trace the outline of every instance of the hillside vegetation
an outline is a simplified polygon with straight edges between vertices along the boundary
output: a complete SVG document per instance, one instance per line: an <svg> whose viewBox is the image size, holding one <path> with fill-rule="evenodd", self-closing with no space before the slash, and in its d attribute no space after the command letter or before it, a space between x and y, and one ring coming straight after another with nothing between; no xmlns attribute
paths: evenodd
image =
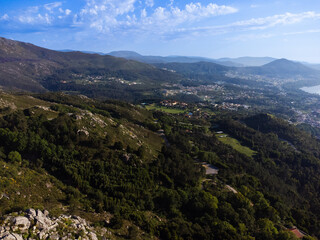
<svg viewBox="0 0 320 240"><path fill-rule="evenodd" d="M47 209L53 214L77 214L92 221L95 226L105 227L114 234L115 239L256 239L296 239L289 229L295 226L304 231L306 240L320 236L319 172L320 168L318 140L289 124L272 116L259 115L247 117L216 113L209 119L187 118L183 115L147 110L139 106L115 101L96 101L86 97L54 93L29 96L2 93L0 97L3 104L10 101L11 105L2 105L0 123L0 195L0 214L4 214L29 208ZM236 145L222 142L216 135L217 127L238 141ZM218 175L207 175L200 162L209 163L220 169ZM33 99L27 104L22 104L24 98ZM243 149L252 151L248 155Z"/></svg>
<svg viewBox="0 0 320 240"><path fill-rule="evenodd" d="M148 90L152 91L163 83L180 81L180 76L171 72L162 70L147 64L106 55L90 54L79 52L59 52L35 46L31 44L0 38L0 86L11 89L25 90L36 92L44 92L50 90L57 90L78 91L91 96L126 99L131 101L140 96Z"/></svg>

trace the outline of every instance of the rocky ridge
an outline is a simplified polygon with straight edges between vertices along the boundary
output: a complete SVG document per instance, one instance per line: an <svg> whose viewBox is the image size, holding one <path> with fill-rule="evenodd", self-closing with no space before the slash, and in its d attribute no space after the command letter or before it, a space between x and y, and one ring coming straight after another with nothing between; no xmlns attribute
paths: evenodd
<svg viewBox="0 0 320 240"><path fill-rule="evenodd" d="M90 240L107 239L111 237L111 232L104 228L99 229L99 233L84 219L78 216L62 215L56 218L50 216L47 210L42 211L40 210L28 209L26 212L14 213L3 217L0 221L0 240L15 240L30 239L28 240L37 239L47 239L60 240L75 239Z"/></svg>

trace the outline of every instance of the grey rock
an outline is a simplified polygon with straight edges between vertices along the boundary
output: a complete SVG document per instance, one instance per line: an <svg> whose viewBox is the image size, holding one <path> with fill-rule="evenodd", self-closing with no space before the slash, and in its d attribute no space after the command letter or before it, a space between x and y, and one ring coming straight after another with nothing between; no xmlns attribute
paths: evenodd
<svg viewBox="0 0 320 240"><path fill-rule="evenodd" d="M46 210L45 209L43 213L45 217L48 217L49 216L49 212Z"/></svg>
<svg viewBox="0 0 320 240"><path fill-rule="evenodd" d="M42 239L46 239L48 237L48 233L47 235L46 231L42 230L44 231L41 231L38 235L39 238Z"/></svg>
<svg viewBox="0 0 320 240"><path fill-rule="evenodd" d="M59 240L60 238L61 237L57 234L53 234L51 235L50 236L50 240Z"/></svg>
<svg viewBox="0 0 320 240"><path fill-rule="evenodd" d="M10 198L7 194L3 193L0 194L0 199L4 198L3 197L7 199L11 199Z"/></svg>
<svg viewBox="0 0 320 240"><path fill-rule="evenodd" d="M41 217L41 218L45 217L41 210L38 209L37 212L37 217Z"/></svg>
<svg viewBox="0 0 320 240"><path fill-rule="evenodd" d="M49 231L53 230L59 226L59 224L57 222L53 224L46 229Z"/></svg>
<svg viewBox="0 0 320 240"><path fill-rule="evenodd" d="M0 240L23 240L22 236L18 234L14 233L5 232L5 233L0 235Z"/></svg>
<svg viewBox="0 0 320 240"><path fill-rule="evenodd" d="M29 215L26 215L30 218L28 219L34 219L36 216L37 215L35 210L33 209L29 209L25 212Z"/></svg>
<svg viewBox="0 0 320 240"><path fill-rule="evenodd" d="M88 234L88 235L91 240L98 240L97 235L95 233L91 232Z"/></svg>
<svg viewBox="0 0 320 240"><path fill-rule="evenodd" d="M28 218L22 216L18 216L13 219L13 229L16 230L24 231L28 230L31 224L29 220L28 219Z"/></svg>
<svg viewBox="0 0 320 240"><path fill-rule="evenodd" d="M12 222L13 217L11 216L9 216L5 218L4 223L6 224Z"/></svg>
<svg viewBox="0 0 320 240"><path fill-rule="evenodd" d="M41 230L46 229L50 226L52 225L52 221L48 218L44 216L42 212L38 210L37 212L37 216L35 218L36 222L36 226Z"/></svg>

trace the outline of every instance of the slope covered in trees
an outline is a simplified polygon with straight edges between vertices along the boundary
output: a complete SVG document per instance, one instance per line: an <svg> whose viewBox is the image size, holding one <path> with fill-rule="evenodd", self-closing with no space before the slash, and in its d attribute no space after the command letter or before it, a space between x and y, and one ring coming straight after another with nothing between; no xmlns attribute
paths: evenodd
<svg viewBox="0 0 320 240"><path fill-rule="evenodd" d="M104 225L112 231L118 232L118 238L147 239L155 237L163 239L295 239L288 229L294 225L311 236L319 237L319 174L320 166L317 148L305 148L303 152L293 140L299 137L298 142L307 141L317 146L317 141L307 134L297 134L301 131L281 120L254 116L264 122L265 130L252 124L251 118L242 119L216 113L211 119L193 119L180 115L171 115L160 112L150 112L140 107L125 103L112 101L100 102L80 96L73 96L62 94L47 94L35 96L34 105L24 106L17 104L15 109L8 107L1 112L0 127L0 162L9 167L7 171L0 170L1 175L0 188L9 198L0 198L0 208L1 214L31 207L39 207L81 214L85 217L93 213L100 215L106 212L113 214L110 223L96 219L96 224ZM10 182L10 178L17 179L20 187L30 184L30 180L19 177L19 173L38 172L33 183L37 186L49 181L53 186L51 195L39 186L39 193L43 199L54 198L48 205L46 201L23 201L23 194L17 195L18 186ZM219 140L215 133L217 126L257 153L252 157L242 154ZM199 163L204 161L212 164L219 168L219 174L214 176L206 176L205 171ZM129 223L139 227L128 235L118 230ZM163 128L167 142L156 132ZM23 96L12 96L16 101Z"/></svg>
<svg viewBox="0 0 320 240"><path fill-rule="evenodd" d="M115 91L114 96L107 96L117 98L127 92L141 91L137 85L130 87L130 82L137 82L145 88L145 92L148 87L152 89L162 83L167 82L178 81L182 78L177 74L159 69L151 65L143 63L105 55L94 54L90 54L79 52L59 52L39 47L31 44L0 38L0 86L11 89L25 90L36 92L44 92L48 90L55 90L60 89L84 92L83 85L92 84L84 87L89 88L86 93L89 95L90 91L97 91L99 96L106 95L110 91ZM120 89L121 92L118 95L115 89ZM124 80L127 84L120 84ZM116 87L112 88L115 84Z"/></svg>

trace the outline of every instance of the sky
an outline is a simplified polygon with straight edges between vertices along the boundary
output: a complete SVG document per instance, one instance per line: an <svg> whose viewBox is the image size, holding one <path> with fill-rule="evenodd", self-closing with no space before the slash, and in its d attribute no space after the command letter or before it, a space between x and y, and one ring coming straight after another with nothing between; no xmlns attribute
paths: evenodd
<svg viewBox="0 0 320 240"><path fill-rule="evenodd" d="M170 55L191 56L198 56L214 58L250 56L259 57L267 56L316 63L320 63L320 0L218 0L214 1L206 0L65 0L58 1L42 0L0 0L0 36L10 39L32 43L39 46L56 50L63 50L67 49L108 53L112 51L125 50L135 51L143 55L155 55L166 56Z"/></svg>

